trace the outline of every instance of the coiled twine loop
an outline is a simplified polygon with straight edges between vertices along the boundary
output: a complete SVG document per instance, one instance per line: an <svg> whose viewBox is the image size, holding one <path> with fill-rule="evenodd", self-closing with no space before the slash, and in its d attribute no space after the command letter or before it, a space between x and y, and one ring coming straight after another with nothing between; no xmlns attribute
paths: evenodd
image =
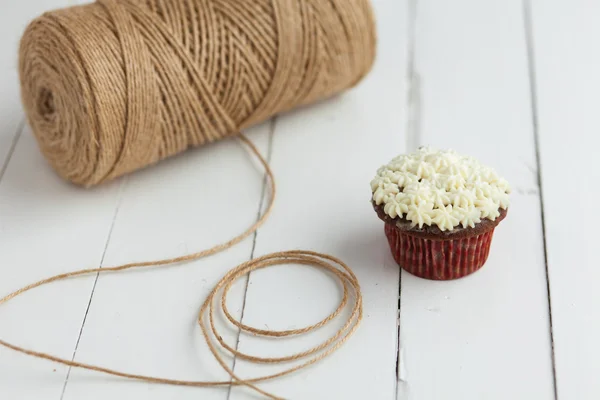
<svg viewBox="0 0 600 400"><path fill-rule="evenodd" d="M336 351L355 331L363 316L363 302L358 279L352 271L344 262L330 255L304 250L288 250L257 257L239 265L225 274L208 295L199 312L197 320L207 345L212 354L231 379L222 381L194 381L135 374L59 357L13 344L0 338L0 346L34 357L51 361L64 365L105 373L110 375L152 383L198 387L208 387L232 385L243 385L271 399L282 399L258 387L257 383L287 375L314 364ZM335 276L343 288L343 296L338 308L321 321L307 327L280 331L259 329L242 323L233 317L227 307L227 293L236 280L252 271L269 267L290 264L310 265L327 271ZM340 316L350 300L352 307L343 325L330 337L312 348L290 355L278 357L262 357L241 352L224 341L215 324L215 311L221 311L229 322L245 333L267 337L287 337L309 333L322 327ZM104 273L116 273L128 270L168 266L207 257L226 250L239 243L257 230L266 220L271 212L276 193L275 179L269 165L253 143L241 134L239 139L245 143L264 167L271 194L266 210L256 222L242 233L225 242L201 251L171 258L141 262L134 262L117 266L77 270L52 276L30 284L0 298L0 306L33 289L47 284L85 275ZM273 374L250 378L240 378L223 358L223 353L228 353L236 358L256 363L277 364L298 361L296 364ZM215 301L221 295L220 303Z"/></svg>

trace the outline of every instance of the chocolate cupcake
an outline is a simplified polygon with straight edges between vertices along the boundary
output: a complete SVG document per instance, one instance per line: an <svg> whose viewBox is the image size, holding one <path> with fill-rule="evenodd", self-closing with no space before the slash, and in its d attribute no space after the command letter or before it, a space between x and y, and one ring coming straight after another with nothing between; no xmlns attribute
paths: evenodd
<svg viewBox="0 0 600 400"><path fill-rule="evenodd" d="M429 147L420 147L415 153L397 156L378 170L375 178L371 181L372 203L377 214L385 223L385 232L394 258L401 267L410 273L426 279L447 280L463 277L480 269L487 259L495 227L506 217L509 202L510 186L506 180L498 176L493 169L483 165L473 157L463 156L451 150L439 151Z"/></svg>

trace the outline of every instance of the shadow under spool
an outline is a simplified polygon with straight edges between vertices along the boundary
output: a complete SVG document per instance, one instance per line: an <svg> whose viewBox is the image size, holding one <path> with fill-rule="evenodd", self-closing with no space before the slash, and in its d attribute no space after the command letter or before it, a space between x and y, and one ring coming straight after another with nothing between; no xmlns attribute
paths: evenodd
<svg viewBox="0 0 600 400"><path fill-rule="evenodd" d="M182 151L227 137L282 112L326 98L353 86L369 72L375 59L376 31L370 0L100 0L95 3L48 12L31 22L20 42L19 65L22 99L27 117L43 154L60 176L79 185L92 186L155 163Z"/></svg>

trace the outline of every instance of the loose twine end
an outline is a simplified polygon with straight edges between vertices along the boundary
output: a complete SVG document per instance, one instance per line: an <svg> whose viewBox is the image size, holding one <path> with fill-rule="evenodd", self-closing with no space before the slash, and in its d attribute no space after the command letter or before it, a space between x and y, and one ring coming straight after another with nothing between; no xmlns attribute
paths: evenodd
<svg viewBox="0 0 600 400"><path fill-rule="evenodd" d="M230 270L216 285L209 294L199 311L197 320L204 338L212 354L231 379L223 381L200 381L182 380L129 373L94 365L66 359L16 345L0 339L1 346L29 356L50 361L67 366L89 370L124 378L159 384L200 387L235 386L245 386L271 399L282 399L260 388L255 384L287 375L316 363L336 351L356 330L363 316L362 297L358 280L353 272L344 262L330 255L304 250L291 250L273 253L247 261ZM228 291L236 280L252 271L279 265L290 265L292 264L310 265L329 272L338 279L343 288L343 296L338 308L318 323L302 328L282 331L258 329L244 324L233 317L227 308L226 303ZM350 314L343 326L327 339L319 344L304 351L281 357L262 357L243 353L227 344L217 330L214 318L215 310L219 307L229 322L245 333L267 337L287 337L309 333L326 325L336 318L348 305L351 301ZM271 213L276 195L276 187L273 172L254 144L243 135L238 135L239 139L246 144L265 169L270 189L269 203L266 210L256 222L244 232L226 242L201 251L177 257L151 261L131 263L113 267L103 268L84 269L56 275L27 285L0 299L0 306L28 291L47 284L69 278L97 273L118 272L136 268L162 267L200 259L221 252L234 246L255 232L267 219ZM273 374L250 378L242 378L235 373L222 356L222 352L252 363L275 364L304 360L301 363ZM217 302L218 295L222 298Z"/></svg>

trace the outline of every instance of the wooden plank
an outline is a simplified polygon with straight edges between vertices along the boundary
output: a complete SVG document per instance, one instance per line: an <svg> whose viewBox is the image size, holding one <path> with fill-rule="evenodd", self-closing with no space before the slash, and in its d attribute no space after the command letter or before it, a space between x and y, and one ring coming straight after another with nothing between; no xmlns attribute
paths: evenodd
<svg viewBox="0 0 600 400"><path fill-rule="evenodd" d="M596 399L600 397L600 379L596 376L600 366L600 321L597 316L600 305L600 294L596 283L600 277L599 263L594 248L600 238L600 234L593 223L596 200L600 194L597 183L600 179L597 151L599 144L600 115L597 110L600 99L600 47L597 42L600 37L600 4L584 0L572 1L531 1L531 10L533 78L535 83L541 176L543 192L548 271L550 284L558 399ZM577 210L582 216L571 221L566 215Z"/></svg>
<svg viewBox="0 0 600 400"><path fill-rule="evenodd" d="M118 185L110 185L90 191L84 191L60 180L42 158L31 133L27 128L18 144L0 186L0 264L1 268L0 293L5 295L25 285L43 278L77 268L94 268L100 264L116 205ZM66 358L71 358L76 344L94 278L83 278L40 288L11 301L0 309L0 337L10 342ZM0 351L0 366L2 394L8 398L31 399L43 398L56 399L60 397L68 368L26 357L3 348Z"/></svg>
<svg viewBox="0 0 600 400"><path fill-rule="evenodd" d="M168 268L114 275L100 273L75 359L133 373L192 380L228 380L228 376L213 358L203 340L195 321L201 304L217 282L229 269L249 259L254 244L251 238L225 252L202 260ZM262 191L263 171L239 142L232 139L203 147L162 162L157 166L135 173L127 178L103 264L109 266L134 261L164 258L201 250L230 239L247 228L256 220ZM173 398L182 399L226 399L228 387L206 389L146 384L104 377L88 371L72 370L63 400L78 399L134 398L155 399ZM260 145L263 152L267 152L269 122L251 130L249 136ZM233 290L229 302L232 312L241 312L245 284L241 280ZM224 329L223 337L230 343L237 341L237 330Z"/></svg>
<svg viewBox="0 0 600 400"><path fill-rule="evenodd" d="M337 352L316 366L284 378L261 384L262 388L285 398L395 399L396 377L397 306L399 270L391 261L383 232L383 224L378 220L369 203L370 192L369 183L378 167L394 155L404 150L404 138L405 6L402 2L375 0L374 4L379 30L379 48L377 61L370 75L354 90L317 106L291 113L278 119L274 139L272 165L278 184L278 195L271 221L258 233L256 255L290 249L308 249L329 253L348 262L360 281L364 298L364 320L354 336ZM244 322L253 326L281 329L297 328L317 322L334 309L340 298L340 291L333 280L321 272L310 267L288 266L252 272L246 299ZM238 346L241 351L259 355L282 355L305 349L332 334L343 322L337 321L313 334L280 341L267 341L243 335ZM280 367L250 364L238 360L235 371L245 378L282 369ZM232 390L230 399L255 398L254 394L240 388Z"/></svg>
<svg viewBox="0 0 600 400"><path fill-rule="evenodd" d="M117 184L92 191L82 191L59 180L44 160L29 129L25 128L18 141L16 136L21 130L23 118L19 96L19 85L17 73L17 51L20 35L29 21L46 10L63 6L67 3L61 0L38 0L25 3L15 3L0 18L0 88L2 95L0 102L0 169L5 168L0 175L0 292L4 295L30 282L77 267L91 267L99 265L116 202ZM0 338L68 358L72 355L84 314L92 281L92 280L71 281L37 290L13 301L0 309ZM0 352L0 385L3 398L34 399L59 399L68 369L45 362L25 357L3 348Z"/></svg>
<svg viewBox="0 0 600 400"><path fill-rule="evenodd" d="M402 273L400 341L402 363L398 399L548 399L553 397L553 384L547 295L539 195L536 181L534 136L532 126L525 38L521 3L515 0L502 2L474 0L447 2L420 0L416 8L412 92L416 144L427 144L441 148L453 148L461 153L472 155L497 169L514 187L508 218L497 228L488 262L482 270L467 278L449 282L431 282Z"/></svg>

